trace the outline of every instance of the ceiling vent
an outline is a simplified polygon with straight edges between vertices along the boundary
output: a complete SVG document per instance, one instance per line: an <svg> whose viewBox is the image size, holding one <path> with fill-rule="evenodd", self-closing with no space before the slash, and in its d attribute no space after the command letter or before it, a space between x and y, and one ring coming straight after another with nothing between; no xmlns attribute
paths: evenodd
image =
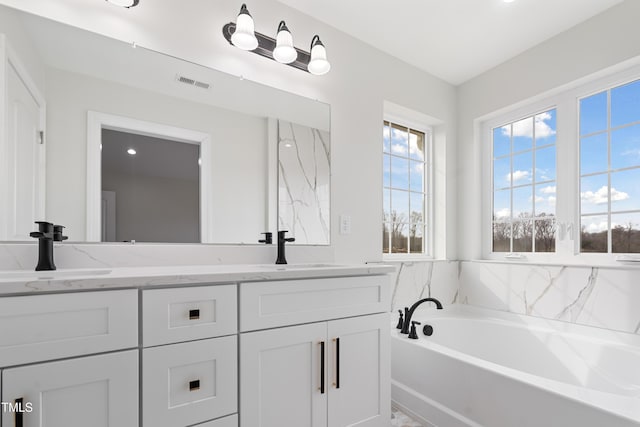
<svg viewBox="0 0 640 427"><path fill-rule="evenodd" d="M209 89L211 85L208 83L200 81L194 79L179 75L176 75L176 79L177 81L191 86L195 86L204 89Z"/></svg>

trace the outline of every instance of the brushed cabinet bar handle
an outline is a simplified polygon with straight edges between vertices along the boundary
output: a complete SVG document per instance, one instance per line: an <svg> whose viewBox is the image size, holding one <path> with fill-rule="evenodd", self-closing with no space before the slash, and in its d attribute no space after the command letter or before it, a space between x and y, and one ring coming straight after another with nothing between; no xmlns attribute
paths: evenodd
<svg viewBox="0 0 640 427"><path fill-rule="evenodd" d="M325 343L326 342L322 341L318 344L320 344L320 390L321 394L325 394Z"/></svg>
<svg viewBox="0 0 640 427"><path fill-rule="evenodd" d="M22 411L23 409L23 398L18 398L13 402L17 405L16 406L14 414L15 418L15 427L24 427L23 418L24 415Z"/></svg>
<svg viewBox="0 0 640 427"><path fill-rule="evenodd" d="M200 318L200 310L198 309L193 309L189 310L189 319L192 320L196 320Z"/></svg>
<svg viewBox="0 0 640 427"><path fill-rule="evenodd" d="M200 380L198 379L189 382L189 390L192 391L196 391L200 389Z"/></svg>

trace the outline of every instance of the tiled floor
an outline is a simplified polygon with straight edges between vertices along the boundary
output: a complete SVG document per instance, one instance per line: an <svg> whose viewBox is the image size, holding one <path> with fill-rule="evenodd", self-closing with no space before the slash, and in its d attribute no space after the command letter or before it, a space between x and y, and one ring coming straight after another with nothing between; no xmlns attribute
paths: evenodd
<svg viewBox="0 0 640 427"><path fill-rule="evenodd" d="M423 427L423 425L413 420L408 416L402 412L395 408L392 408L391 427Z"/></svg>

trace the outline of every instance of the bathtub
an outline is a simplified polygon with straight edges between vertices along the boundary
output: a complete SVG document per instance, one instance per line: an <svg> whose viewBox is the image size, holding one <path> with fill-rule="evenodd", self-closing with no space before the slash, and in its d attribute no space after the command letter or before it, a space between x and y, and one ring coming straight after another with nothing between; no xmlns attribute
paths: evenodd
<svg viewBox="0 0 640 427"><path fill-rule="evenodd" d="M500 427L613 427L640 426L640 336L631 334L455 304L442 310L429 309L413 316L422 323L418 330L419 340L410 340L393 327L391 343L392 361L392 397L394 405L418 419L426 426L448 427L469 426ZM423 336L421 327L427 324L433 326L433 336Z"/></svg>

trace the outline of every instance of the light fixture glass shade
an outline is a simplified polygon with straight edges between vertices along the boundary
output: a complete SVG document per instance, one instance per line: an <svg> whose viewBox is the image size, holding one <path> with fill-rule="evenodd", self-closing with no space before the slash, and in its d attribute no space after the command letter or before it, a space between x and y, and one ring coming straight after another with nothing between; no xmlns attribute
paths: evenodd
<svg viewBox="0 0 640 427"><path fill-rule="evenodd" d="M254 26L254 22L244 3L237 18L235 31L231 37L231 42L237 47L241 49L250 51L256 49L258 46L258 41L255 35Z"/></svg>
<svg viewBox="0 0 640 427"><path fill-rule="evenodd" d="M321 75L325 74L330 70L331 66L327 59L326 50L324 46L317 35L312 39L311 47L310 58L308 65L308 71L312 74L317 75Z"/></svg>
<svg viewBox="0 0 640 427"><path fill-rule="evenodd" d="M128 8L136 6L139 2L139 0L106 0L107 2L123 7Z"/></svg>
<svg viewBox="0 0 640 427"><path fill-rule="evenodd" d="M284 21L281 21L279 25L276 40L276 46L273 51L273 56L275 60L281 63L288 64L295 61L297 58L298 53L293 45L293 41L292 36Z"/></svg>

